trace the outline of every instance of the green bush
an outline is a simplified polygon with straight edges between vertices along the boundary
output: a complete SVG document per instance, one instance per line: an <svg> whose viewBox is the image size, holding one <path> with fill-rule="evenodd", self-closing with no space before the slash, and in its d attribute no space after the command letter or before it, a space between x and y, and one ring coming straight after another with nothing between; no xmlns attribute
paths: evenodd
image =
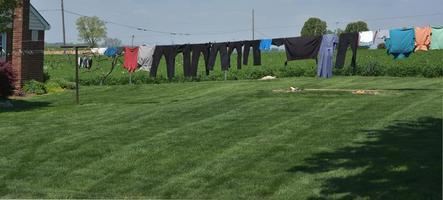
<svg viewBox="0 0 443 200"><path fill-rule="evenodd" d="M45 94L47 93L47 89L44 83L43 83L33 80L26 82L23 87L23 91L27 93L32 94L40 95Z"/></svg>
<svg viewBox="0 0 443 200"><path fill-rule="evenodd" d="M64 89L68 89L71 90L76 88L76 86L74 82L70 82L62 78L54 78L56 79L52 79L47 83L49 83L53 84L51 83L57 84L60 88Z"/></svg>

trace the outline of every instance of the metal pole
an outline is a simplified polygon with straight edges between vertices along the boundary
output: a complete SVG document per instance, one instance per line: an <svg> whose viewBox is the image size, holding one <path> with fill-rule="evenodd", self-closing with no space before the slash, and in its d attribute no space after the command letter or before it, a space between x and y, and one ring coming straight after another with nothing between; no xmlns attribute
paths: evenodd
<svg viewBox="0 0 443 200"><path fill-rule="evenodd" d="M61 5L62 19L63 39L63 44L65 47L66 43L66 37L65 22L64 7L64 0L61 0ZM66 50L64 50L64 54L66 54Z"/></svg>
<svg viewBox="0 0 443 200"><path fill-rule="evenodd" d="M255 40L255 11L256 10L252 9L252 40Z"/></svg>
<svg viewBox="0 0 443 200"><path fill-rule="evenodd" d="M75 74L76 90L76 104L79 104L79 74L78 57L78 47L75 47L75 64L76 62L75 66L76 70L75 68Z"/></svg>

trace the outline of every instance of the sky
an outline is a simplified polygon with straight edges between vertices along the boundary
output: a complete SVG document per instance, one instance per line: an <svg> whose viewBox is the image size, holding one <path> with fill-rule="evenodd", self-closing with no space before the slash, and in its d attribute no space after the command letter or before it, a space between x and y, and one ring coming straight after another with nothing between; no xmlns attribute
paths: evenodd
<svg viewBox="0 0 443 200"><path fill-rule="evenodd" d="M130 45L134 34L134 45L149 44L173 44L232 41L252 39L252 9L255 13L255 39L299 36L304 22L310 17L318 17L327 22L328 29L345 28L347 23L352 21L365 20L371 30L430 25L443 26L443 0L325 0L64 0L65 10L89 16L97 16L103 20L119 24L164 32L185 33L190 35L176 35L138 30L109 23L107 25L107 37L121 39L124 44ZM51 25L51 29L46 34L46 42L62 42L62 25L60 7L60 0L31 0L31 2L40 12ZM78 16L67 13L65 15L67 42L79 42L75 22Z"/></svg>

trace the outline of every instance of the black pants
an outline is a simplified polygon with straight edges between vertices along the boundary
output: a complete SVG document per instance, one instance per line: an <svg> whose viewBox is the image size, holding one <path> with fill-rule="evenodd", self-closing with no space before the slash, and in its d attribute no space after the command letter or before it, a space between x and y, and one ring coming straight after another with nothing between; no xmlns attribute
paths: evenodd
<svg viewBox="0 0 443 200"><path fill-rule="evenodd" d="M183 68L184 76L187 77L192 77L191 57L191 53L192 49L191 50L191 45L187 44L185 45L181 45L179 48L178 52L183 54Z"/></svg>
<svg viewBox="0 0 443 200"><path fill-rule="evenodd" d="M204 59L205 63L206 74L209 74L209 68L208 66L209 62L210 46L211 48L210 44L192 44L190 46L192 53L192 58L190 72L191 76L195 77L197 76L199 60L200 59L200 55L203 54Z"/></svg>
<svg viewBox="0 0 443 200"><path fill-rule="evenodd" d="M179 47L176 45L168 45L164 46L156 46L153 56L153 61L152 66L150 72L150 76L152 77L156 77L157 73L158 66L163 55L164 55L165 59L166 59L167 73L168 78L171 79L174 77L175 73L175 58L177 54Z"/></svg>
<svg viewBox="0 0 443 200"><path fill-rule="evenodd" d="M337 56L336 61L336 68L342 68L344 65L347 51L349 46L351 47L353 53L351 65L355 73L357 51L359 43L359 33L344 33L339 36L339 40Z"/></svg>
<svg viewBox="0 0 443 200"><path fill-rule="evenodd" d="M237 68L240 69L241 69L242 65L242 52L243 42L230 42L228 45L228 55L230 59L235 49L237 53Z"/></svg>
<svg viewBox="0 0 443 200"><path fill-rule="evenodd" d="M254 40L252 41L244 41L244 43L243 62L244 65L248 65L248 61L250 49L252 46L253 52L253 56L254 64L255 66L260 65L261 65L261 52L259 46L260 48L260 40Z"/></svg>
<svg viewBox="0 0 443 200"><path fill-rule="evenodd" d="M214 67L216 60L218 52L220 52L221 66L222 70L228 70L230 66L230 60L228 54L228 44L226 43L213 43L210 51L209 64L208 66L211 71L215 68Z"/></svg>

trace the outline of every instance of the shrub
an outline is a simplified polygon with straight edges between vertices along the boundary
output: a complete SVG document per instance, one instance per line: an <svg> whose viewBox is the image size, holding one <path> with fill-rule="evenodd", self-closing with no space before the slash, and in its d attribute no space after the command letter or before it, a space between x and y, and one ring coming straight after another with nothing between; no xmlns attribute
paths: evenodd
<svg viewBox="0 0 443 200"><path fill-rule="evenodd" d="M6 98L12 95L14 90L15 76L15 75L13 72L12 67L10 63L2 62L0 62L0 98Z"/></svg>
<svg viewBox="0 0 443 200"><path fill-rule="evenodd" d="M358 74L362 76L380 76L384 74L383 69L383 68L378 62L374 61L370 61L365 65L359 67L358 70Z"/></svg>
<svg viewBox="0 0 443 200"><path fill-rule="evenodd" d="M57 84L60 88L64 89L68 89L71 90L76 88L76 86L74 82L70 82L64 79L60 78L55 78L57 79L52 79L47 83L53 83Z"/></svg>
<svg viewBox="0 0 443 200"><path fill-rule="evenodd" d="M377 48L378 49L386 49L386 44L384 43L382 43L378 45Z"/></svg>
<svg viewBox="0 0 443 200"><path fill-rule="evenodd" d="M47 93L47 89L44 83L43 83L33 80L26 82L23 87L23 91L27 93L40 95L45 94Z"/></svg>
<svg viewBox="0 0 443 200"><path fill-rule="evenodd" d="M63 87L62 89L59 84L55 82L49 82L45 84L45 86L47 93L54 93L63 91Z"/></svg>

